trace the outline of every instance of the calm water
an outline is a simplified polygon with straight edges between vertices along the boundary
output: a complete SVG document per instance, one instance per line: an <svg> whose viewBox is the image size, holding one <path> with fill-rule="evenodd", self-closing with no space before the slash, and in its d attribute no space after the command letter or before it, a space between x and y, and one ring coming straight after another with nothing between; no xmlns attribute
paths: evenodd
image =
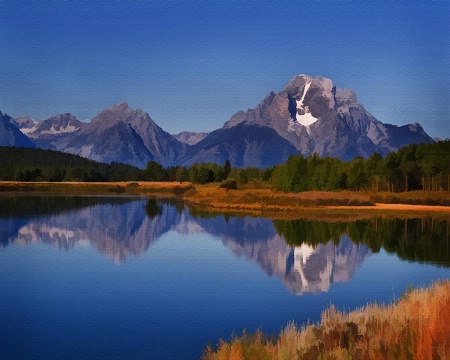
<svg viewBox="0 0 450 360"><path fill-rule="evenodd" d="M398 298L408 285L418 286L429 285L434 279L450 279L450 254L449 221L433 219L370 219L353 222L281 221L260 218L215 216L190 212L182 203L131 198L80 197L30 198L0 199L0 359L199 359L204 345L241 333L244 328L251 332L259 328L268 333L277 332L292 320L298 323L318 320L323 309L331 303L342 309L352 309L373 301L388 302Z"/></svg>

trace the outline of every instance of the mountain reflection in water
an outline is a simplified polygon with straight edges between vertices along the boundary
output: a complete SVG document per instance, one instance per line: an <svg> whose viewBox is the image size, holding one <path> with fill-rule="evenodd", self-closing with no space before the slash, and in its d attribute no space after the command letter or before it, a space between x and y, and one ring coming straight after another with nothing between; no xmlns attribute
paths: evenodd
<svg viewBox="0 0 450 360"><path fill-rule="evenodd" d="M301 220L276 220L246 217L241 218L218 215L200 215L187 210L181 201L114 197L50 197L44 198L21 197L12 199L2 197L0 215L0 245L6 246L10 243L26 245L37 241L50 244L54 248L68 250L76 246L92 246L119 264L128 258L151 250L151 245L162 235L170 231L186 234L207 233L219 238L233 253L251 260L258 264L267 275L279 277L288 289L297 294L308 292L316 293L328 290L333 283L349 281L357 268L368 257L382 248L405 260L427 262L446 267L450 266L449 231L449 221L429 218L404 219L392 218L374 218L352 222L333 222Z"/></svg>

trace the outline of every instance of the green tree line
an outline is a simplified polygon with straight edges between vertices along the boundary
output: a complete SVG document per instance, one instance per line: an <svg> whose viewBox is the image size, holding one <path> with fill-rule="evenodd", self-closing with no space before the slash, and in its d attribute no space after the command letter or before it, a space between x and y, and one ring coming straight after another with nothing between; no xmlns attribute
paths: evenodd
<svg viewBox="0 0 450 360"><path fill-rule="evenodd" d="M221 182L232 179L240 186L251 183L256 186L266 183L278 190L289 192L297 192L313 190L357 190L370 189L376 191L385 191L396 192L417 190L436 191L450 191L450 141L443 141L432 144L413 144L402 148L396 152L391 152L384 158L378 153L374 153L367 159L358 156L351 161L343 161L337 158L323 157L313 154L305 157L301 154L289 157L286 162L267 169L261 169L249 167L243 168L231 168L228 161L223 167L212 163L196 164L188 168L183 167L163 169L160 165L156 172L157 163L147 168L149 174L159 173L161 179L187 181L203 184L213 182Z"/></svg>
<svg viewBox="0 0 450 360"><path fill-rule="evenodd" d="M107 164L94 161L76 155L50 150L15 147L0 147L0 180L5 181L49 181L53 182L68 181L82 181L86 182L99 181L121 181L144 180L144 174L141 169L126 164L116 163Z"/></svg>
<svg viewBox="0 0 450 360"><path fill-rule="evenodd" d="M144 170L129 165L116 163L106 164L97 162L75 155L49 150L8 147L0 147L0 180L35 181L136 181L140 180L153 181L188 181L200 184L218 182L229 188L250 184L257 187L264 183L284 192L297 192L313 190L359 190L366 189L395 192L416 190L437 191L450 191L450 141L444 141L431 144L413 144L402 148L396 152L391 152L384 158L378 153L374 153L367 160L356 156L351 162L329 157L320 157L316 154L306 156L300 155L290 156L285 163L266 169L248 167L244 168L231 167L229 160L222 165L211 163L195 164L189 167L179 166L164 167L155 161L150 161Z"/></svg>
<svg viewBox="0 0 450 360"><path fill-rule="evenodd" d="M374 153L367 160L357 156L351 161L342 161L338 159L327 157L321 158L315 154L305 157L301 155L290 156L286 163L275 166L271 178L272 184L279 190L290 192L296 192L310 190L342 190L349 189L353 190L370 189L377 191L386 191L395 192L416 190L439 191L449 191L450 183L450 140L431 144L412 144L402 148L396 152L391 152L384 158L378 153Z"/></svg>

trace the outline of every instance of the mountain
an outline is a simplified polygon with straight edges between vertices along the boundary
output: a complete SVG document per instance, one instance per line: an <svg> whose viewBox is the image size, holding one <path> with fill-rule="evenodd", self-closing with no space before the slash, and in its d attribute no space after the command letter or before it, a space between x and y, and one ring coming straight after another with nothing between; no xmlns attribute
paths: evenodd
<svg viewBox="0 0 450 360"><path fill-rule="evenodd" d="M19 128L13 123L13 119L9 116L0 112L0 146L32 147L31 148L35 147L34 143L25 135L21 132Z"/></svg>
<svg viewBox="0 0 450 360"><path fill-rule="evenodd" d="M21 129L27 136L34 140L37 146L44 149L60 150L64 151L66 145L81 128L84 124L70 113L57 115L43 121L37 122L35 126L27 128L25 131Z"/></svg>
<svg viewBox="0 0 450 360"><path fill-rule="evenodd" d="M38 123L37 121L33 119L29 116L22 116L22 117L11 119L11 123L21 130L21 132L26 135L31 131L28 129L31 129L35 127Z"/></svg>
<svg viewBox="0 0 450 360"><path fill-rule="evenodd" d="M88 123L81 122L75 116L68 114L57 115L49 119L39 122L33 121L25 117L14 119L12 122L21 133L34 141L38 147L62 151L82 156L99 162L120 162L144 168L150 160L154 160L164 165L171 165L181 154L187 146L179 141L173 136L163 130L152 120L148 114L139 109L133 110L124 102L115 105L103 111Z"/></svg>
<svg viewBox="0 0 450 360"><path fill-rule="evenodd" d="M106 162L122 162L144 168L150 160L154 160L164 165L170 165L180 156L185 146L171 135L163 130L151 119L149 115L140 109L135 110L130 108L126 102L115 105L103 111L88 123L84 124L80 130L65 147L64 151L70 152L96 160Z"/></svg>
<svg viewBox="0 0 450 360"><path fill-rule="evenodd" d="M384 155L412 143L434 143L418 123L401 126L382 123L364 109L351 89L339 89L330 79L319 76L298 75L291 79L279 93L271 92L253 109L237 112L219 129L210 133L200 133L184 132L174 135L167 133L152 120L149 115L140 109L131 109L126 102L119 103L103 111L88 123L81 122L71 114L58 115L41 122L25 117L2 121L3 130L1 137L2 144L33 146L58 150L80 155L100 162L122 162L144 168L151 159L165 166L182 165L188 166L198 162L211 162L223 164L228 158L233 166L242 167L249 166L263 168L285 161L290 154L309 155L315 153L321 156L337 157L343 160L350 160L357 156L368 157L376 151Z"/></svg>
<svg viewBox="0 0 450 360"><path fill-rule="evenodd" d="M208 134L209 133L203 132L192 132L184 131L173 135L177 140L181 142L189 145L193 145L204 139Z"/></svg>
<svg viewBox="0 0 450 360"><path fill-rule="evenodd" d="M29 137L38 139L41 138L46 138L59 135L66 134L70 134L75 132L79 130L82 126L82 122L78 120L75 116L69 113L57 115L36 124L37 125L29 130Z"/></svg>
<svg viewBox="0 0 450 360"><path fill-rule="evenodd" d="M369 157L373 152L379 152L384 155L405 145L422 142L432 143L433 141L417 123L400 127L383 123L367 112L357 100L355 93L349 89L341 89L336 87L331 80L320 76L312 77L305 75L298 75L291 80L282 91L277 94L273 92L269 93L255 109L237 112L224 124L223 129L231 129L240 124L258 125L274 129L281 137L285 139L301 153L305 155L316 153L322 156L338 157L344 160L351 160L355 156Z"/></svg>
<svg viewBox="0 0 450 360"><path fill-rule="evenodd" d="M195 163L208 162L223 164L228 159L233 166L242 167L256 167L263 168L272 166L279 163L285 162L290 154L296 154L298 151L286 140L279 136L275 130L267 127L242 123L230 128L219 129L211 133L203 140L188 148L184 157L179 160L181 164L189 166Z"/></svg>

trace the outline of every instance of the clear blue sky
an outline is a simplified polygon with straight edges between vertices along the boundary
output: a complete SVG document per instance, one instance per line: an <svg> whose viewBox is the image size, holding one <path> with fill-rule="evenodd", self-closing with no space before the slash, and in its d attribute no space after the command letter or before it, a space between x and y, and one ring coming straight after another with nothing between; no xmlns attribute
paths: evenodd
<svg viewBox="0 0 450 360"><path fill-rule="evenodd" d="M292 77L297 74L322 75L332 79L337 86L352 88L365 108L381 121L401 125L419 121L431 136L450 137L450 1L316 1L195 1L12 1L0 0L0 110L14 117L27 114L40 121L59 113L71 112L82 120L94 117L97 113L119 101L126 101L134 108L143 108L164 130L174 133L184 130L197 131L210 131L219 127L237 111L254 107L271 91L279 92Z"/></svg>

